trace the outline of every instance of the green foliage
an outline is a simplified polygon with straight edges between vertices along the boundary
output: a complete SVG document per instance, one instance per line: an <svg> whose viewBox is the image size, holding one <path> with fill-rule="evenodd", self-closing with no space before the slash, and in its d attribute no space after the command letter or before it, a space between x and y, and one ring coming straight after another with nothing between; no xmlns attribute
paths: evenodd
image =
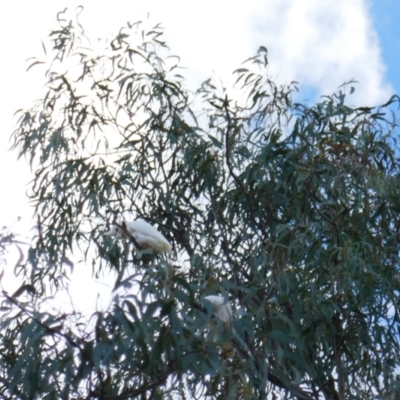
<svg viewBox="0 0 400 400"><path fill-rule="evenodd" d="M30 195L38 219L39 235L23 268L27 298L6 295L1 322L0 392L4 398L33 399L105 399L232 398L364 399L382 396L396 383L400 355L398 301L399 289L400 189L396 123L389 122L387 109L396 99L379 108L353 108L346 104L342 91L313 106L291 103L293 85L280 87L268 78L266 51L263 47L237 71L238 102L208 79L194 95L185 89L177 58L169 56L159 25L148 30L142 23L125 26L110 43L100 42L104 47L92 48L79 23L60 15L58 29L50 33L52 48L46 63L47 93L32 109L20 112L18 126L12 138L20 157L26 157L35 173ZM78 314L58 315L45 311L48 289L60 287L72 254L92 264L95 273L118 274L125 293L117 296L110 311L99 310L89 318ZM155 225L174 246L174 257L157 257L130 250L100 233L127 210ZM203 295L218 292L228 296L236 311L231 327L212 317L210 308L200 302Z"/></svg>

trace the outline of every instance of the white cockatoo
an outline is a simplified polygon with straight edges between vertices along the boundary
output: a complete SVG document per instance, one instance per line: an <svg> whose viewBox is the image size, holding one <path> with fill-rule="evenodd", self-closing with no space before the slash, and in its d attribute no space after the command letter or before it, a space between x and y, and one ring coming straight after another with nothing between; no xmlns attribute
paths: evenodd
<svg viewBox="0 0 400 400"><path fill-rule="evenodd" d="M222 321L224 322L228 322L231 320L232 316L232 309L230 303L221 295L209 295L204 297L205 300L209 301L212 305L212 311L214 316L218 318Z"/></svg>
<svg viewBox="0 0 400 400"><path fill-rule="evenodd" d="M152 250L156 252L164 252L168 253L171 252L172 246L164 236L146 221L140 219L130 222L125 222L126 229L133 237L141 248L145 250ZM109 236L114 236L118 238L128 238L124 230L115 225L113 225L110 230L104 233L104 235ZM117 222L118 225L122 226L123 222Z"/></svg>

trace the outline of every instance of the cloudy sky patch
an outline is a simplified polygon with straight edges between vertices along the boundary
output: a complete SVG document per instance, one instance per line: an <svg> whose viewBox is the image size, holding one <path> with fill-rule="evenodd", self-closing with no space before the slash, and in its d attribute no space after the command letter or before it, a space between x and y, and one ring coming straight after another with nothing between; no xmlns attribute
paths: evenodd
<svg viewBox="0 0 400 400"><path fill-rule="evenodd" d="M373 20L365 1L359 0L341 1L327 0L323 2L316 0L305 0L301 2L289 0L280 2L269 0L260 14L254 17L256 28L255 37L257 41L264 41L269 49L272 75L281 80L297 80L300 84L300 88L314 89L318 95L329 94L337 90L340 85L353 79L357 80L356 91L351 100L354 104L376 104L386 101L394 90L385 80L385 66L382 59L378 36L373 25Z"/></svg>

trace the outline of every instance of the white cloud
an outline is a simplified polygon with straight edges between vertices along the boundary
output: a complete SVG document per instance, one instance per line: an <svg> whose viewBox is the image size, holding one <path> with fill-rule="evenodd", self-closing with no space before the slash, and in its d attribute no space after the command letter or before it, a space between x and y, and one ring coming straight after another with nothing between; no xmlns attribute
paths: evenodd
<svg viewBox="0 0 400 400"><path fill-rule="evenodd" d="M263 11L253 17L254 27L256 28L255 39L269 49L271 72L274 77L286 82L293 80L299 81L301 85L314 87L319 94L331 94L343 83L352 79L358 81L355 94L350 100L358 104L375 105L387 101L393 91L389 84L384 80L385 67L382 60L377 34L374 29L366 0L304 0L300 2L295 0L286 0L282 1L270 0L265 3Z"/></svg>

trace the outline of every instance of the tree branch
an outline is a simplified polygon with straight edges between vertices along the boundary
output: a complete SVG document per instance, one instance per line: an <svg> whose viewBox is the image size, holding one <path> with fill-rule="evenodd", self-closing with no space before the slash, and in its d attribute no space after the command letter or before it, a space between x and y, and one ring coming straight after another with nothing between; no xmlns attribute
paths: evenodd
<svg viewBox="0 0 400 400"><path fill-rule="evenodd" d="M77 348L82 351L82 349L77 342L70 338L67 334L61 333L58 331L50 327L43 323L35 317L33 316L32 312L28 310L18 302L10 296L3 290L2 292L5 297L13 304L15 305L22 311L26 314L34 321L48 332L52 334L56 335L65 339L74 347Z"/></svg>
<svg viewBox="0 0 400 400"><path fill-rule="evenodd" d="M125 221L122 221L121 225L116 222L114 222L114 225L121 229L123 232L130 240L136 248L136 249L140 251L143 250L141 246L139 245L137 241L130 233L127 229Z"/></svg>
<svg viewBox="0 0 400 400"><path fill-rule="evenodd" d="M247 192L243 184L239 178L235 173L231 164L230 157L230 147L229 138L231 134L232 124L230 113L228 108L229 106L229 102L226 95L225 101L224 99L223 104L223 108L224 108L227 121L227 126L225 134L226 160L227 166L230 174L233 178L240 189L242 193L245 197L248 205L249 212L254 223L267 239L268 235L264 228L263 223L258 223L255 217L254 211L249 194Z"/></svg>
<svg viewBox="0 0 400 400"><path fill-rule="evenodd" d="M317 206L314 198L310 188L309 182L304 182L304 184L306 188L313 206L320 217L334 227L336 236L336 244L338 248L340 245L340 237L339 230L337 224L337 222L332 220L328 218L324 215L322 213ZM316 168L318 164L315 167L313 172L309 179L310 182L315 174Z"/></svg>

